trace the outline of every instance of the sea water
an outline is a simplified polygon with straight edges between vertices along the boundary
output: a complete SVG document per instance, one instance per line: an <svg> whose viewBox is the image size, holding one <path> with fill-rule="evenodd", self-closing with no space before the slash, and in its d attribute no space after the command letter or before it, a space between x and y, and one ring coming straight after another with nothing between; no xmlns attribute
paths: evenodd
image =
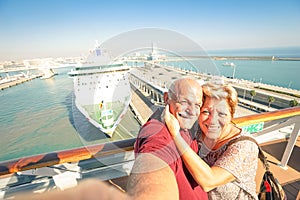
<svg viewBox="0 0 300 200"><path fill-rule="evenodd" d="M260 82L264 83L293 89L300 90L300 82L299 78L300 70L300 47L294 46L295 47L265 48L261 48L243 49L221 50L216 50L208 52L210 55L221 56L226 56L247 57L251 56L256 57L267 57L271 58L292 59L296 59L294 60L229 60L218 60L214 61L219 70L221 74L227 77L232 77L233 73L233 68L223 66L223 62L232 62L236 65L235 70L235 78L248 80L256 82Z"/></svg>
<svg viewBox="0 0 300 200"><path fill-rule="evenodd" d="M80 114L74 105L73 80L66 75L72 68L62 68L54 70L59 74L50 79L42 80L38 78L10 88L0 91L0 145L1 149L0 154L0 161L32 155L84 146L91 144L102 143L110 140L105 136L100 134L98 130L85 120L81 120L82 124L76 126L76 115ZM264 83L293 88L300 90L300 83L299 79L300 69L300 61L242 60L226 60L226 62L234 62L236 66L236 70L235 77L238 78L256 81L260 81ZM222 75L227 76L232 76L233 68L223 66L224 61L213 61L217 71ZM186 63L179 63L177 62L172 65L181 65L183 68ZM83 131L79 132L77 127L82 127Z"/></svg>
<svg viewBox="0 0 300 200"><path fill-rule="evenodd" d="M210 74L227 77L233 77L239 79L241 79L273 85L291 89L300 90L300 82L299 78L300 70L300 61L276 60L241 60L235 59L219 60L215 60L211 58L210 60L204 59L198 59L178 61L174 62L166 61L168 62L162 62L161 64L185 70L197 71L197 72ZM230 63L234 63L234 67L223 65L227 62Z"/></svg>
<svg viewBox="0 0 300 200"><path fill-rule="evenodd" d="M300 82L299 78L300 70L300 61L286 61L274 60L276 61L268 60L226 60L226 62L233 62L235 65L235 74L234 78L241 79L249 80L255 82L259 82L267 84L279 86L293 89L300 90ZM232 77L234 71L233 67L223 66L224 61L216 60L215 62L221 74L226 77Z"/></svg>
<svg viewBox="0 0 300 200"><path fill-rule="evenodd" d="M71 148L80 146L80 141L72 124L69 122L68 113L72 106L71 96L73 87L72 80L67 77L66 69L59 69L59 75L49 79L42 80L38 78L4 90L0 92L0 103L1 107L0 120L0 143L1 149L0 156L0 160L4 160L52 151Z"/></svg>

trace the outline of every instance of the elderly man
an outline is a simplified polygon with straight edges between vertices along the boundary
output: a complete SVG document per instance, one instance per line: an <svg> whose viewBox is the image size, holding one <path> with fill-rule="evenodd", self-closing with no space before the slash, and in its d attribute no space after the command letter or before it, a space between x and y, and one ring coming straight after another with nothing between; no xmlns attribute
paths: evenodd
<svg viewBox="0 0 300 200"><path fill-rule="evenodd" d="M136 160L128 183L128 194L135 199L145 198L146 199L195 199L207 199L207 195L195 181L186 169L178 151L170 135L166 126L161 119L162 109L158 109L141 129L138 135L135 145ZM173 82L169 89L168 93L163 94L165 103L169 105L170 112L176 117L179 122L181 129L181 135L192 148L197 152L197 143L192 138L189 131L197 119L200 113L200 108L202 104L202 90L201 86L196 80L189 78L182 78Z"/></svg>

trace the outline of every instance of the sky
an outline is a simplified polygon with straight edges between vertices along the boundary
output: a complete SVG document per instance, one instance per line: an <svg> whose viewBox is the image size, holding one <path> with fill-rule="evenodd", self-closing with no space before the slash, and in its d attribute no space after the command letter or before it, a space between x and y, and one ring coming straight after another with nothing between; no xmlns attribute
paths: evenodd
<svg viewBox="0 0 300 200"><path fill-rule="evenodd" d="M103 42L121 33L143 28L160 28L177 32L191 39L207 50L258 48L281 47L300 47L300 0L253 0L249 1L237 0L195 0L173 1L153 0L149 1L137 0L79 0L0 0L0 61L5 61L49 57L64 57L79 56L87 52L94 44L95 39Z"/></svg>

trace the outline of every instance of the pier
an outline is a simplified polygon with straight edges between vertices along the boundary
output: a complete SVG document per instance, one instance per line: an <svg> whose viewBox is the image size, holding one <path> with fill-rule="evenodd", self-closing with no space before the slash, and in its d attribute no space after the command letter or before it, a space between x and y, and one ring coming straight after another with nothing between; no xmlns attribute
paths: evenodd
<svg viewBox="0 0 300 200"><path fill-rule="evenodd" d="M38 78L42 76L42 74L38 74L36 75L32 75L29 77L23 77L19 78L16 80L1 84L0 86L0 90L2 90L18 85L28 81L32 80L36 78Z"/></svg>
<svg viewBox="0 0 300 200"><path fill-rule="evenodd" d="M191 71L182 70L169 66L165 66L158 64L147 63L144 68L134 68L131 72L130 80L132 84L142 92L147 97L152 101L159 105L163 103L163 93L168 86L166 85L179 77L190 77L200 81L201 82L208 81L215 78L222 79L225 83L230 84L237 90L239 99L239 105L251 109L256 112L260 112L273 111L278 109L289 108L290 106L290 101L294 99L300 103L300 91L296 90L291 90L287 88L280 88L276 86L269 85L263 84L259 84L244 80L232 79L224 77L219 77L207 74L198 73ZM268 101L268 97L272 96L275 101L270 103ZM252 97L249 92L253 90L255 91L256 95Z"/></svg>

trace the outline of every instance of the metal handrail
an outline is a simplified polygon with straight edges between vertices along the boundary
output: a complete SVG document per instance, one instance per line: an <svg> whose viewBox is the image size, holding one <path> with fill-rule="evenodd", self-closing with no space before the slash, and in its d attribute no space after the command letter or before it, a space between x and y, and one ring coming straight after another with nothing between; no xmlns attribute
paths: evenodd
<svg viewBox="0 0 300 200"><path fill-rule="evenodd" d="M280 119L291 117L295 116L300 115L300 107L298 106L299 107L294 107L283 109L278 110L274 111L261 113L257 114L250 115L237 118L236 118L232 121L237 124L239 126L243 126L257 123L262 122L266 122L275 120Z"/></svg>
<svg viewBox="0 0 300 200"><path fill-rule="evenodd" d="M2 162L0 164L0 176L2 175L9 174L17 172L22 171L39 168L46 167L69 162L75 162L89 159L102 157L115 154L133 150L133 146L135 141L135 137L130 139L107 143L88 146L61 151L54 152L36 155L26 157Z"/></svg>
<svg viewBox="0 0 300 200"><path fill-rule="evenodd" d="M97 158L105 156L133 150L133 146L135 141L135 138L125 140L108 143L89 146L67 150L48 153L21 158L2 162L0 162L0 176L26 170L52 166L57 164L61 164L69 162L75 162L92 158ZM246 116L237 118L233 120L238 126L242 126L256 123L261 122L265 122L280 119L289 118L295 116L300 116L300 107L294 107L285 109ZM298 134L300 123L296 123L295 127L291 136L292 140L287 146L290 147L289 152L285 153L290 155L295 143ZM282 163L283 167L287 162L289 156L286 157Z"/></svg>
<svg viewBox="0 0 300 200"><path fill-rule="evenodd" d="M234 119L233 122L237 124L240 127L257 123L265 122L269 122L282 119L285 119L290 118L283 123L279 123L276 125L265 129L260 132L259 132L255 135L261 135L290 125L295 124L293 129L282 157L279 166L280 166L285 169L287 168L287 164L291 155L297 140L299 134L300 126L300 107L294 107L290 108L268 112L241 117Z"/></svg>

